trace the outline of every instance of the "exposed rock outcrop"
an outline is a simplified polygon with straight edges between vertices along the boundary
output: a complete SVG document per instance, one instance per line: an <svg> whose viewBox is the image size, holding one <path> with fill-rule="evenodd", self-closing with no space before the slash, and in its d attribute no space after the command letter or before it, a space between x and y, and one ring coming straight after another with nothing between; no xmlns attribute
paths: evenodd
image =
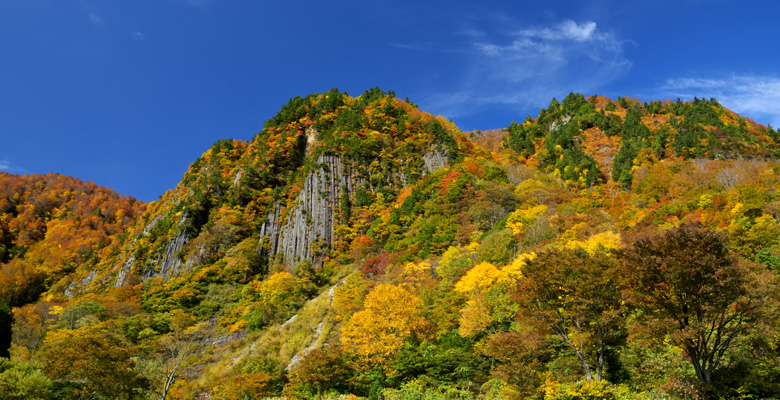
<svg viewBox="0 0 780 400"><path fill-rule="evenodd" d="M301 190L286 216L286 221L280 222L280 208L278 204L261 229L261 245L267 249L269 258L282 253L285 262L293 265L301 261L315 262L321 251L330 248L334 240L334 229L339 210L339 202L344 190L348 196L353 196L358 185L363 183L362 179L354 178L351 169L346 167L339 156L323 155L316 160L320 167L308 175Z"/></svg>
<svg viewBox="0 0 780 400"><path fill-rule="evenodd" d="M119 287L124 285L128 276L132 270L132 266L135 261L135 257L131 255L120 267L115 280L114 287Z"/></svg>
<svg viewBox="0 0 780 400"><path fill-rule="evenodd" d="M146 265L140 266L141 276L144 280L148 278L159 276L166 278L177 275L183 270L182 266L182 261L179 256L179 252L189 240L186 230L182 230L178 235L169 240L163 251L157 254L155 258L148 261ZM122 262L115 267L117 271L113 286L118 287L125 285L136 261L135 256L131 254ZM142 235L147 235L161 219L163 215L159 215L144 228ZM186 215L182 215L179 220L178 227L186 220ZM130 245L131 249L137 241L135 239Z"/></svg>
<svg viewBox="0 0 780 400"><path fill-rule="evenodd" d="M447 158L448 154L445 149L440 149L432 148L431 150L423 155L423 159L425 167L424 173L430 173L437 170L445 167L447 163Z"/></svg>
<svg viewBox="0 0 780 400"><path fill-rule="evenodd" d="M97 272L93 270L84 278L80 281L75 283L70 284L64 291L65 298L73 298L82 291L98 276Z"/></svg>
<svg viewBox="0 0 780 400"><path fill-rule="evenodd" d="M308 262L317 267L329 253L336 241L335 228L341 221L344 206L349 207L357 200L358 189L375 192L379 187L389 185L398 189L427 174L446 167L448 160L448 149L443 146L433 144L420 154L409 153L404 161L381 159L378 152L372 157L357 159L329 153L316 155L321 148L316 128L312 124L298 138L305 146L304 153L314 166L304 178L300 189L291 202L277 201L261 226L258 248L261 257L267 260L280 260L285 264L295 269L300 262ZM114 286L127 285L127 279L134 270L143 280L160 276L167 279L195 269L205 261L214 250L198 239L186 247L186 257L181 256L192 235L182 225L186 218L186 211L179 221L176 236L169 236L166 242L157 245L155 253L141 261L130 253L114 266L115 275ZM242 176L252 173L248 164L236 170L229 180L230 188L240 185ZM164 216L158 214L144 229L142 235L147 235ZM190 187L184 199L172 199L172 204L190 201L197 191ZM207 164L201 167L200 175L210 177L211 165ZM219 189L219 185L208 184L201 191ZM305 164L301 159L298 169ZM209 203L205 209L215 206ZM216 199L222 195L217 192Z"/></svg>
<svg viewBox="0 0 780 400"><path fill-rule="evenodd" d="M358 187L368 182L361 174L356 173L356 168L345 163L341 157L332 155L320 155L316 161L319 167L308 175L301 190L285 216L281 216L282 211L278 202L261 229L260 247L262 255L272 258L281 253L285 264L295 267L299 262L305 261L317 265L321 256L325 255L334 243L334 231L339 218L342 193L346 193L347 199L354 199ZM422 174L424 175L445 167L447 163L447 150L432 148L422 156L423 163ZM398 171L399 182L406 182L403 173Z"/></svg>
<svg viewBox="0 0 780 400"><path fill-rule="evenodd" d="M150 262L150 265L146 267L141 278L146 279L151 277L160 276L166 277L170 274L178 274L182 261L178 254L179 250L181 250L188 241L187 233L183 231L169 241L164 253L158 254L156 258Z"/></svg>

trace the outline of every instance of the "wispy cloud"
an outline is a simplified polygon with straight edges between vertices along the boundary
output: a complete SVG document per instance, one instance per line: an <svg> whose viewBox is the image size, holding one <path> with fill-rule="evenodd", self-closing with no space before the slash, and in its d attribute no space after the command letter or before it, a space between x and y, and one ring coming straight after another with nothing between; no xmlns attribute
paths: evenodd
<svg viewBox="0 0 780 400"><path fill-rule="evenodd" d="M612 33L599 28L596 22L565 20L548 26L529 26L499 35L482 32L472 32L466 53L464 78L457 84L457 91L439 94L429 100L427 106L445 115L456 117L478 112L483 108L500 104L530 106L545 106L552 97L565 95L570 91L591 93L623 75L633 65L624 56L623 49L625 42Z"/></svg>
<svg viewBox="0 0 780 400"><path fill-rule="evenodd" d="M94 24L99 26L103 26L104 22L102 18L96 14L92 12L89 12L88 15L89 21Z"/></svg>
<svg viewBox="0 0 780 400"><path fill-rule="evenodd" d="M0 159L0 171L2 171L10 173L26 173L27 171L23 168L17 165L6 159Z"/></svg>
<svg viewBox="0 0 780 400"><path fill-rule="evenodd" d="M727 77L717 78L710 78L690 77L670 79L658 86L653 95L657 98L679 98L688 99L695 97L706 98L715 97L721 104L734 111L752 118L761 123L770 123L774 126L780 126L780 76L732 75Z"/></svg>
<svg viewBox="0 0 780 400"><path fill-rule="evenodd" d="M548 40L572 40L581 42L593 39L601 40L607 38L605 35L596 33L596 22L589 21L579 24L571 20L567 20L551 28L533 28L520 31L520 35L526 37L536 37Z"/></svg>
<svg viewBox="0 0 780 400"><path fill-rule="evenodd" d="M390 46L405 50L420 51L428 51L434 47L434 43L418 43L414 44L396 43L389 43Z"/></svg>
<svg viewBox="0 0 780 400"><path fill-rule="evenodd" d="M146 38L146 36L140 32L136 31L135 30L132 34L133 38L140 40L145 40Z"/></svg>
<svg viewBox="0 0 780 400"><path fill-rule="evenodd" d="M91 1L85 0L80 0L79 3L81 9L85 14L90 23L97 26L105 26L105 21L103 17L95 11Z"/></svg>

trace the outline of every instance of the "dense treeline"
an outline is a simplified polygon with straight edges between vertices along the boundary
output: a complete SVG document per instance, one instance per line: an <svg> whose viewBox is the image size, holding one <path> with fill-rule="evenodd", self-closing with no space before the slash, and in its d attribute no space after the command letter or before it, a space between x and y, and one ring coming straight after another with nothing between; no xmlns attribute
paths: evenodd
<svg viewBox="0 0 780 400"><path fill-rule="evenodd" d="M712 100L649 102L573 94L506 130L503 149L477 147L450 122L418 110L412 103L376 88L354 98L336 90L291 99L252 141L221 140L192 164L180 185L146 206L85 183L50 205L34 192L49 193L63 177L0 177L29 183L2 185L0 231L5 296L12 321L11 359L0 362L0 391L10 398L182 398L243 399L263 397L405 399L528 399L772 398L780 396L778 286L780 267L780 165L773 161L777 131L742 118ZM319 156L339 157L356 184L352 191L342 190L332 205L334 241L317 243L314 261L269 257L269 243L261 239L266 221L291 219L308 176L323 169ZM446 161L434 169L426 167L425 154L441 156ZM21 279L25 279L28 296L18 300ZM24 262L42 277L17 269ZM185 243L175 254L167 250L176 243Z"/></svg>
<svg viewBox="0 0 780 400"><path fill-rule="evenodd" d="M7 356L10 343L10 310L38 300L39 296L78 267L92 267L125 235L126 227L145 208L141 202L90 182L83 182L77 179L56 174L19 176L0 172L0 280L0 355Z"/></svg>
<svg viewBox="0 0 780 400"><path fill-rule="evenodd" d="M537 118L527 117L523 124L513 122L508 128L504 146L517 152L520 156L531 159L538 158L544 170L571 182L586 186L605 178L599 168L610 172L611 179L629 188L632 182L632 169L638 157L652 157L658 159L678 157L689 159L765 158L776 157L778 133L775 129L758 125L727 110L714 99L706 100L696 98L691 102L673 101L643 103L620 96L617 101L597 96L586 98L581 94L570 93L561 103L554 99L546 109L541 110ZM589 147L591 151L583 151L583 146ZM538 142L544 143L544 147L538 148Z"/></svg>

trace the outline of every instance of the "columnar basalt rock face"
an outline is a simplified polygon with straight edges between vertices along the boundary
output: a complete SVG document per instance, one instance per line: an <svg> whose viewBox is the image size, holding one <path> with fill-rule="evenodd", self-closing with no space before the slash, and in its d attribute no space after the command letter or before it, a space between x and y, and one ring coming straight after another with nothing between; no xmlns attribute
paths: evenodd
<svg viewBox="0 0 780 400"><path fill-rule="evenodd" d="M177 254L189 240L185 231L183 231L169 241L164 253L160 253L150 264L143 273L142 278L146 279L151 277L160 276L166 277L170 274L176 275L180 272L182 261Z"/></svg>
<svg viewBox="0 0 780 400"><path fill-rule="evenodd" d="M366 158L357 159L328 152L320 141L316 125L311 125L297 138L305 140L304 158L314 162L309 164L309 172L299 184L301 188L292 201L276 200L259 233L258 254L270 262L280 262L294 269L302 262L308 262L317 267L329 253L338 239L335 234L337 225L342 223L344 202L354 205L359 187L371 191L386 185L399 189L427 174L446 167L448 160L448 150L441 145L430 144L428 148L406 154L403 161L383 159L378 152ZM115 265L112 284L116 286L127 284L128 277L134 272L143 280L154 277L161 277L166 280L196 269L208 259L214 250L197 239L188 246L192 233L181 227L185 219L183 214L178 223L179 230L165 242L158 244L158 251L141 261L130 251ZM240 185L242 176L253 171L238 168L227 182L231 188ZM191 197L196 195L195 188L191 186L184 197L170 200L176 204L191 202ZM148 234L162 218L162 213L145 226L142 235ZM208 176L213 167L208 163L199 170L201 175ZM305 164L302 158L296 165L299 169Z"/></svg>
<svg viewBox="0 0 780 400"><path fill-rule="evenodd" d="M135 261L135 257L131 255L127 259L124 263L117 266L119 269L117 273L116 278L114 282L114 287L119 287L125 285L126 280L132 269L132 266Z"/></svg>
<svg viewBox="0 0 780 400"><path fill-rule="evenodd" d="M425 165L425 169L424 173L430 173L437 170L445 167L447 163L447 151L443 149L432 148L431 150L423 155L423 160Z"/></svg>
<svg viewBox="0 0 780 400"><path fill-rule="evenodd" d="M319 257L325 255L335 241L334 231L338 221L342 194L345 190L349 199L354 199L358 187L366 183L366 179L355 173L355 168L345 163L340 156L322 155L316 160L320 167L307 176L302 189L288 211L284 222L280 221L280 208L278 202L261 229L260 250L263 255L273 259L278 253L282 255L285 264L294 267L300 262L305 261L316 265ZM432 149L423 155L424 166L422 171L423 175L445 167L447 163L447 154L445 150ZM397 174L401 183L406 181L399 170Z"/></svg>
<svg viewBox="0 0 780 400"><path fill-rule="evenodd" d="M278 204L274 207L274 211L261 229L261 244L267 246L269 258L281 253L286 263L294 266L297 262L306 261L313 263L320 254L319 250L327 250L334 242L334 229L339 210L339 203L342 193L345 189L349 197L353 196L358 185L363 183L362 179L353 177L351 168L345 166L340 156L322 155L317 160L318 168L307 176L302 189L287 213L286 220L280 225L280 208Z"/></svg>
<svg viewBox="0 0 780 400"><path fill-rule="evenodd" d="M154 259L147 261L147 265L141 266L141 278L145 280L152 277L161 276L165 279L179 274L182 270L186 270L191 266L189 262L182 269L182 261L178 254L182 248L186 245L189 240L187 232L183 229L178 235L169 240L163 251L159 252ZM119 287L126 284L127 277L129 276L136 261L132 254L122 262L118 264L115 268L117 270L116 277L113 282L114 287ZM163 216L159 215L148 224L140 235L147 235L162 218ZM182 215L179 220L178 225L180 226L186 220L186 215ZM135 244L135 239L130 245L131 249Z"/></svg>

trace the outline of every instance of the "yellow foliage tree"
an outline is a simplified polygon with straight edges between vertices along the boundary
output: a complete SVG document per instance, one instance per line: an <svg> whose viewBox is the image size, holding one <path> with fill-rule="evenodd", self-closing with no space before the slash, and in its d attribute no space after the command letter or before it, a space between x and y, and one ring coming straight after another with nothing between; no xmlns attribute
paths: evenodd
<svg viewBox="0 0 780 400"><path fill-rule="evenodd" d="M598 252L603 252L609 255L613 249L614 250L621 248L622 246L621 236L617 233L609 231L593 235L586 240L585 241L571 240L565 243L564 247L570 250L581 249L585 250L588 254L593 255Z"/></svg>
<svg viewBox="0 0 780 400"><path fill-rule="evenodd" d="M521 271L527 261L532 260L536 257L536 253L526 253L518 256L508 265L500 269L488 262L482 262L467 272L455 285L455 291L466 294L468 298L466 305L460 310L460 319L458 332L462 336L472 336L477 333L485 331L492 323L503 319L508 305L505 296L501 296L500 293L506 293L505 289L519 280L523 276ZM495 288L490 296L487 292Z"/></svg>
<svg viewBox="0 0 780 400"><path fill-rule="evenodd" d="M458 333L462 336L467 337L472 336L487 329L493 321L491 315L492 307L483 294L480 293L473 296L473 298L467 301L466 305L460 312L460 320L458 329Z"/></svg>
<svg viewBox="0 0 780 400"><path fill-rule="evenodd" d="M404 266L402 274L403 280L402 286L407 289L414 292L420 288L430 284L433 280L431 264L425 261L418 262L420 263L407 262Z"/></svg>
<svg viewBox="0 0 780 400"><path fill-rule="evenodd" d="M366 297L363 308L352 316L346 325L341 328L341 342L350 351L361 357L363 362L368 366L384 365L403 345L405 340L420 332L424 325L424 320L421 314L421 299L417 296L400 287L387 284L377 285Z"/></svg>
<svg viewBox="0 0 780 400"><path fill-rule="evenodd" d="M496 283L501 278L501 272L497 267L490 263L486 262L482 262L467 272L455 286L455 290L462 293L470 293L486 291Z"/></svg>
<svg viewBox="0 0 780 400"><path fill-rule="evenodd" d="M515 235L520 235L541 216L548 212L548 207L542 204L525 209L519 209L513 212L508 216L506 225L512 230Z"/></svg>
<svg viewBox="0 0 780 400"><path fill-rule="evenodd" d="M536 253L524 253L519 255L509 264L501 269L501 275L499 278L499 282L507 284L511 284L522 278L522 269L526 264L526 262L536 258Z"/></svg>
<svg viewBox="0 0 780 400"><path fill-rule="evenodd" d="M296 279L289 272L283 271L272 274L266 281L254 282L247 288L248 294L252 298L262 303L275 304L279 303L295 292L296 284Z"/></svg>
<svg viewBox="0 0 780 400"><path fill-rule="evenodd" d="M469 298L465 306L460 312L459 327L458 331L461 336L471 336L488 328L493 321L491 316L492 306L484 294L493 287L502 277L502 273L497 267L490 263L486 262L482 262L471 269L455 284L455 291L466 294Z"/></svg>
<svg viewBox="0 0 780 400"><path fill-rule="evenodd" d="M435 269L438 276L442 279L448 282L453 282L460 278L463 273L473 266L473 261L479 248L479 243L473 242L466 246L453 246L447 249L442 256L442 258Z"/></svg>

